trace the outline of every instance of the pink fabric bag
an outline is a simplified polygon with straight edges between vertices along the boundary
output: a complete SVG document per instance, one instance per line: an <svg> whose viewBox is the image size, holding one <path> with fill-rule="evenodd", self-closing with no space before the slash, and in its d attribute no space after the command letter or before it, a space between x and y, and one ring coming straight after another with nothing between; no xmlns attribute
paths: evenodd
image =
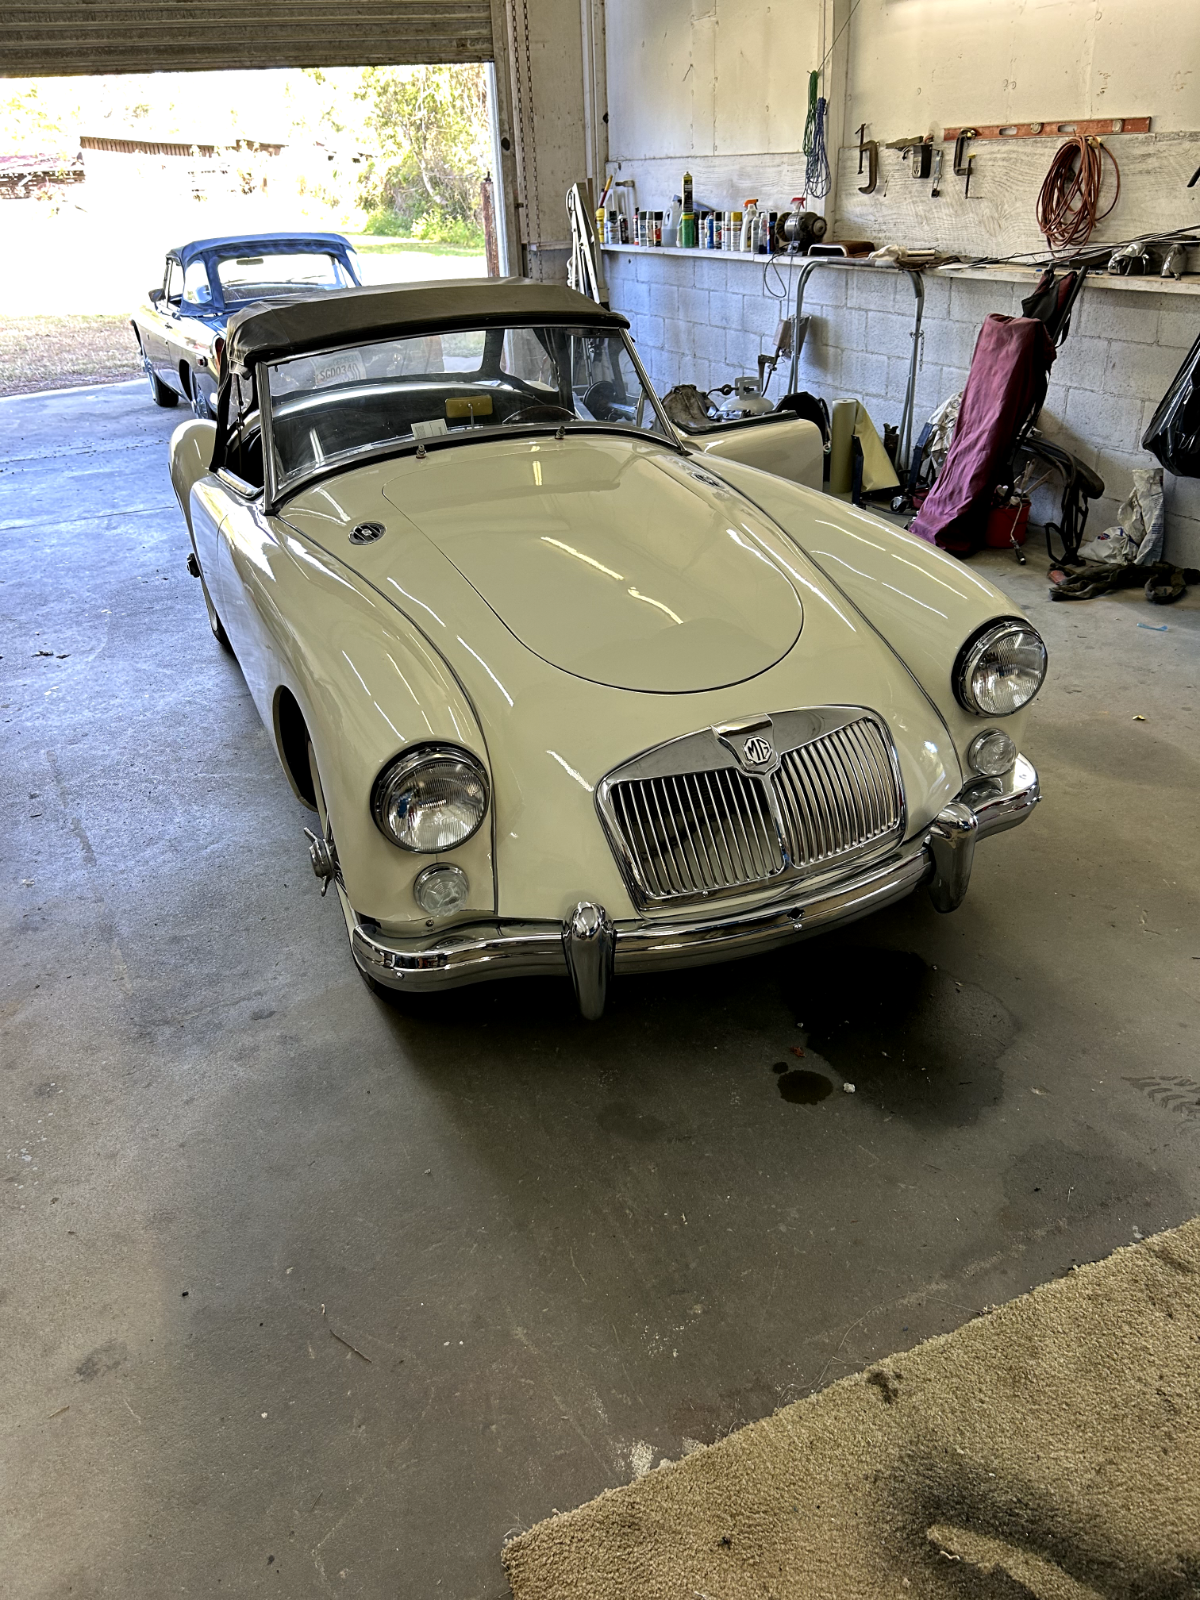
<svg viewBox="0 0 1200 1600"><path fill-rule="evenodd" d="M1056 349L1043 321L1035 318L1017 318L993 313L986 318L978 338L952 442L942 470L909 531L955 553L967 554L984 543L993 493L1019 430L1043 401Z"/></svg>

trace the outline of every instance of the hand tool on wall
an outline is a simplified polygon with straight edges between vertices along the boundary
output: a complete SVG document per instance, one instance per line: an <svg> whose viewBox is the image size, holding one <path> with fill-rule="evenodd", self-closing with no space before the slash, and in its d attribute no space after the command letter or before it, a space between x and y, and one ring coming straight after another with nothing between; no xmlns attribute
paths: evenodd
<svg viewBox="0 0 1200 1600"><path fill-rule="evenodd" d="M874 192L878 178L878 142L874 140L864 140L865 122L857 130L859 139L858 150L858 175L862 175L864 154L868 159L868 183L864 186L859 186L859 192L866 194Z"/></svg>
<svg viewBox="0 0 1200 1600"><path fill-rule="evenodd" d="M969 166L964 160L968 141L976 136L976 129L972 127L965 127L958 130L955 142L953 165L954 175L962 177L969 177Z"/></svg>
<svg viewBox="0 0 1200 1600"><path fill-rule="evenodd" d="M963 135L970 139L1003 140L1043 137L1051 138L1071 135L1094 136L1146 133L1150 131L1152 118L1144 117L1059 120L995 125L976 125L971 128L946 126L943 131L943 138L956 140Z"/></svg>
<svg viewBox="0 0 1200 1600"><path fill-rule="evenodd" d="M889 141L884 148L903 150L902 160L907 160L911 157L911 174L914 179L923 180L930 176L932 157L932 139L926 136L915 136L911 138Z"/></svg>
<svg viewBox="0 0 1200 1600"><path fill-rule="evenodd" d="M933 166L932 171L933 181L930 193L930 198L938 198L941 194L940 184L942 171L944 151L940 146L933 154Z"/></svg>

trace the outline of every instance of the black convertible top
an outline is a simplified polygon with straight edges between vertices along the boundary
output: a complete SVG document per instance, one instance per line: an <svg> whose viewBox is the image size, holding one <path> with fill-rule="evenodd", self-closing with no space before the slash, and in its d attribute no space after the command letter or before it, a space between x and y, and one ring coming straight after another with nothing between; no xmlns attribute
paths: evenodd
<svg viewBox="0 0 1200 1600"><path fill-rule="evenodd" d="M561 324L628 328L627 319L569 288L516 277L433 281L393 286L349 289L247 309L231 318L226 335L225 363L229 371L245 370L262 360L322 349L441 330L522 324Z"/></svg>

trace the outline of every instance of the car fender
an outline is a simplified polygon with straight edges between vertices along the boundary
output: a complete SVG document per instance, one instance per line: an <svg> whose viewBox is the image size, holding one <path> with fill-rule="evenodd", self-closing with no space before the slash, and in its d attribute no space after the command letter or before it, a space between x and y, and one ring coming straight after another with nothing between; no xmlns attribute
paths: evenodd
<svg viewBox="0 0 1200 1600"><path fill-rule="evenodd" d="M756 504L854 606L910 672L934 706L962 755L981 726L981 719L962 707L954 692L953 669L965 641L991 620L1020 616L1024 614L1001 590L956 558L874 514L744 465L709 457L712 468ZM1024 709L998 720L1019 745L1028 712Z"/></svg>
<svg viewBox="0 0 1200 1600"><path fill-rule="evenodd" d="M405 748L427 743L447 743L466 748L489 767L487 743L469 697L436 649L396 608L348 570L257 509L233 507L224 521L221 538L222 592L238 586L238 606L225 620L252 696L295 788L301 789L281 737L279 703L284 690L296 699L313 745L346 893L354 908L392 930L418 931L426 922L411 893L414 878L435 860L452 861L466 872L472 889L462 919L494 913L492 806L480 830L460 848L438 857L410 852L391 843L374 824L370 797L378 773Z"/></svg>
<svg viewBox="0 0 1200 1600"><path fill-rule="evenodd" d="M169 468L175 494L195 543L191 504L193 486L210 471L216 436L216 423L206 420L193 419L180 425L172 434L169 446ZM203 557L197 547L197 553L203 566Z"/></svg>

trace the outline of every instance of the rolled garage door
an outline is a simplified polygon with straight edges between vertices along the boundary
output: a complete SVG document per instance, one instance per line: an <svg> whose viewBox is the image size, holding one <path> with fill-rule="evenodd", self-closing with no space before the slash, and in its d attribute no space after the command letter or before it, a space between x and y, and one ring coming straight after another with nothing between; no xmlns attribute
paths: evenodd
<svg viewBox="0 0 1200 1600"><path fill-rule="evenodd" d="M487 61L493 58L492 0L226 0L158 0L158 4L134 0L111 6L64 0L29 6L17 2L0 11L0 76L18 77L244 68L388 65Z"/></svg>

